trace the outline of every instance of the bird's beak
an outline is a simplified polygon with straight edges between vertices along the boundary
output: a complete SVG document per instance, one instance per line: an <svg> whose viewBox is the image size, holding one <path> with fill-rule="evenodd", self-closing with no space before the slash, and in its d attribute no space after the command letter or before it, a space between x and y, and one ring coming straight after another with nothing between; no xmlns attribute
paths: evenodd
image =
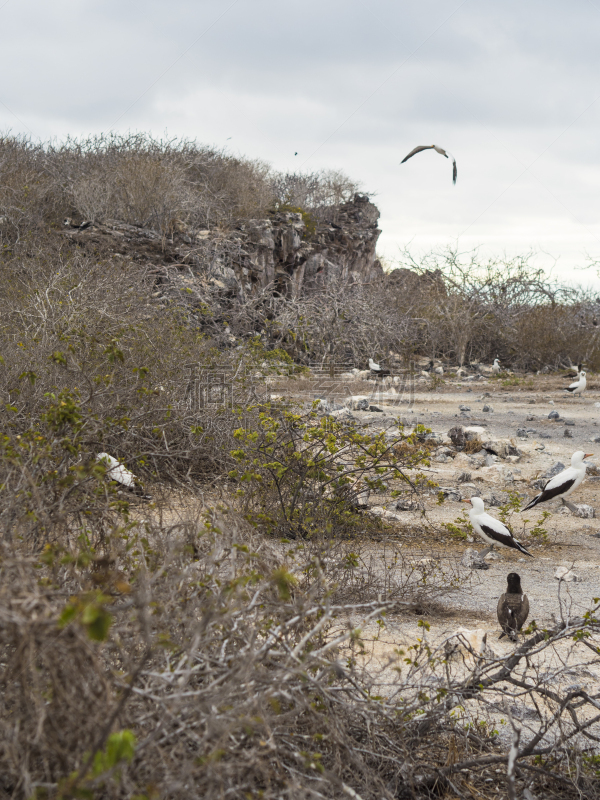
<svg viewBox="0 0 600 800"><path fill-rule="evenodd" d="M470 499L462 499L461 502L468 503L472 502L471 501Z"/></svg>
<svg viewBox="0 0 600 800"><path fill-rule="evenodd" d="M585 453L584 458L586 458L590 457L594 455L593 453L588 453L590 454L586 454Z"/></svg>

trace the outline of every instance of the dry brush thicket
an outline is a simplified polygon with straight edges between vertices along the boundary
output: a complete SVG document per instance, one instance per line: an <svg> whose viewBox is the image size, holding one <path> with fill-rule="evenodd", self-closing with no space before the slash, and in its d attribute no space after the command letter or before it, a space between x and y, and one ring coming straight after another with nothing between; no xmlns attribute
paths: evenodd
<svg viewBox="0 0 600 800"><path fill-rule="evenodd" d="M430 449L414 435L399 433L400 444L282 402L270 403L266 379L311 360L427 355L459 360L499 355L523 366L555 364L546 349L564 335L560 358L595 358L594 299L548 285L523 264L491 264L486 281L476 264L432 262L369 286L332 286L293 301L264 293L248 299L206 295L206 326L191 325L185 305L157 303L154 273L140 264L60 244L47 233L67 215L111 215L170 234L175 219L196 226L228 225L278 204L331 209L354 188L341 176L271 176L265 167L192 146L132 137L44 147L5 137L0 143L0 207L4 280L0 289L0 499L0 797L275 798L520 797L525 786L538 797L597 797L599 786L597 746L599 697L568 678L580 651L597 653L597 608L581 619L562 618L551 631L531 631L508 659L428 640L426 616L463 579L450 562L430 567L407 558L382 522L357 512L357 498L393 479L415 494L429 488L419 468L427 463ZM143 500L111 483L95 455L102 450L116 456L138 475L154 500ZM386 634L386 620L421 619L419 639L370 655ZM581 323L580 350L572 355L559 319L576 303ZM205 376L223 373L233 393L227 407L212 406ZM489 720L504 709L516 750L507 753ZM455 314L467 310L469 337L455 325ZM550 327L529 328L549 310L555 315ZM538 715L525 724L514 711L515 704ZM218 332L228 323L236 344ZM520 336L530 337L530 350L519 349Z"/></svg>

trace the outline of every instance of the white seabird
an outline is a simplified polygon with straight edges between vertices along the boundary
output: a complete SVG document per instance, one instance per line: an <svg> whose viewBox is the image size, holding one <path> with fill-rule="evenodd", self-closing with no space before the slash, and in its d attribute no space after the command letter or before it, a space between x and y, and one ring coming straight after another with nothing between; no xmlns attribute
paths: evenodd
<svg viewBox="0 0 600 800"><path fill-rule="evenodd" d="M447 158L452 158L453 166L453 184L456 184L457 174L457 167L455 158L448 152L439 146L433 145L426 146L416 146L400 163L404 163L414 155L426 149L434 149L438 153Z"/></svg>
<svg viewBox="0 0 600 800"><path fill-rule="evenodd" d="M501 369L498 358L495 358L495 359L491 368L492 373L496 375L499 374L499 373Z"/></svg>
<svg viewBox="0 0 600 800"><path fill-rule="evenodd" d="M572 394L574 396L577 392L581 397L581 393L586 389L586 371L581 371L577 380L564 390Z"/></svg>
<svg viewBox="0 0 600 800"><path fill-rule="evenodd" d="M473 529L488 546L488 548L480 553L480 557L484 557L495 545L515 549L525 554L533 557L522 544L516 540L509 529L501 522L485 512L483 500L479 497L472 497L462 502L471 503L472 507L469 511L469 516Z"/></svg>
<svg viewBox="0 0 600 800"><path fill-rule="evenodd" d="M368 361L369 365L369 368L373 374L381 376L386 376L390 375L390 371L381 367L380 365L375 362L370 357Z"/></svg>
<svg viewBox="0 0 600 800"><path fill-rule="evenodd" d="M96 461L102 464L107 469L105 473L109 480L113 480L136 494L140 495L144 499L151 499L151 496L144 494L143 486L132 472L116 459L107 453L103 452L96 455Z"/></svg>
<svg viewBox="0 0 600 800"><path fill-rule="evenodd" d="M567 497L581 484L585 476L587 466L584 462L584 459L593 455L591 452L587 454L582 451L576 451L571 458L571 466L562 471L547 482L542 491L525 506L522 511L528 510L538 504L555 498L559 498L564 502Z"/></svg>

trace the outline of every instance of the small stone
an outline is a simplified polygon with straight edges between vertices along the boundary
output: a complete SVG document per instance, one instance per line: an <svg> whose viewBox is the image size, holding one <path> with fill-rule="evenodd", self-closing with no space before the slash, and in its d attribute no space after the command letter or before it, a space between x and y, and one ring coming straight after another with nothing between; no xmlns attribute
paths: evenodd
<svg viewBox="0 0 600 800"><path fill-rule="evenodd" d="M459 405L459 410L463 412L470 412L471 410L471 408L469 406L460 404L462 405Z"/></svg>
<svg viewBox="0 0 600 800"><path fill-rule="evenodd" d="M465 472L460 473L457 479L457 483L459 484L463 483L467 483L471 481L471 473L465 471Z"/></svg>
<svg viewBox="0 0 600 800"><path fill-rule="evenodd" d="M595 509L591 506L587 504L575 504L575 511L573 512L575 517L586 519L590 519L595 518Z"/></svg>
<svg viewBox="0 0 600 800"><path fill-rule="evenodd" d="M579 582L583 579L571 570L563 566L557 568L554 576L557 580L561 581L570 582Z"/></svg>
<svg viewBox="0 0 600 800"><path fill-rule="evenodd" d="M534 399L532 399L527 402L530 404L535 404L536 402L536 400Z"/></svg>
<svg viewBox="0 0 600 800"><path fill-rule="evenodd" d="M551 439L552 437L551 435L543 432L539 434L539 435L541 439Z"/></svg>
<svg viewBox="0 0 600 800"><path fill-rule="evenodd" d="M547 480L557 475L565 469L565 465L561 462L555 462L550 469L546 471L546 472L542 477L547 479Z"/></svg>
<svg viewBox="0 0 600 800"><path fill-rule="evenodd" d="M565 428L563 432L563 436L566 438L573 438L573 434L571 430L567 428Z"/></svg>
<svg viewBox="0 0 600 800"><path fill-rule="evenodd" d="M483 407L482 411L485 413L493 413L493 408L490 406L486 404Z"/></svg>
<svg viewBox="0 0 600 800"><path fill-rule="evenodd" d="M528 434L526 429L522 428L517 428L517 429L516 433L517 437L526 439L528 438Z"/></svg>
<svg viewBox="0 0 600 800"><path fill-rule="evenodd" d="M384 413L383 410L376 406L372 405L369 406L369 411L372 412Z"/></svg>
<svg viewBox="0 0 600 800"><path fill-rule="evenodd" d="M550 405L554 406L554 402L555 401L551 400L549 401L549 405Z"/></svg>
<svg viewBox="0 0 600 800"><path fill-rule="evenodd" d="M448 436L451 440L454 446L462 448L465 444L465 432L463 426L455 426L448 431Z"/></svg>
<svg viewBox="0 0 600 800"><path fill-rule="evenodd" d="M473 548L468 548L465 552L461 561L461 564L465 567L471 569L479 569L484 570L489 569L489 565L484 560L480 558L478 552Z"/></svg>
<svg viewBox="0 0 600 800"><path fill-rule="evenodd" d="M570 420L564 420L564 424L567 426L575 426L575 422Z"/></svg>
<svg viewBox="0 0 600 800"><path fill-rule="evenodd" d="M548 419L559 419L560 415L558 411L554 410L548 414Z"/></svg>
<svg viewBox="0 0 600 800"><path fill-rule="evenodd" d="M526 417L526 421L533 421L537 418L533 415L529 415Z"/></svg>

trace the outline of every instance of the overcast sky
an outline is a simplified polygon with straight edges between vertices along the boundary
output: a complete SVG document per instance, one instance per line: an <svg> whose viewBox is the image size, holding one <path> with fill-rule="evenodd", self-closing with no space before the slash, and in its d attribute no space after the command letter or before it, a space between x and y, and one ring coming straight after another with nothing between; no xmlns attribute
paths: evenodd
<svg viewBox="0 0 600 800"><path fill-rule="evenodd" d="M536 252L539 265L556 264L555 275L588 282L596 273L573 271L590 257L600 259L600 0L452 0L301 0L95 0L0 0L0 131L27 134L36 140L109 131L140 131L189 137L248 157L265 159L279 170L342 169L372 194L381 211L381 253L393 261L406 243L417 253L437 245L458 244L462 250L479 245L486 254ZM451 163L433 151L422 152L401 167L399 162L415 145L435 143L449 150L458 160L458 185L452 186Z"/></svg>

